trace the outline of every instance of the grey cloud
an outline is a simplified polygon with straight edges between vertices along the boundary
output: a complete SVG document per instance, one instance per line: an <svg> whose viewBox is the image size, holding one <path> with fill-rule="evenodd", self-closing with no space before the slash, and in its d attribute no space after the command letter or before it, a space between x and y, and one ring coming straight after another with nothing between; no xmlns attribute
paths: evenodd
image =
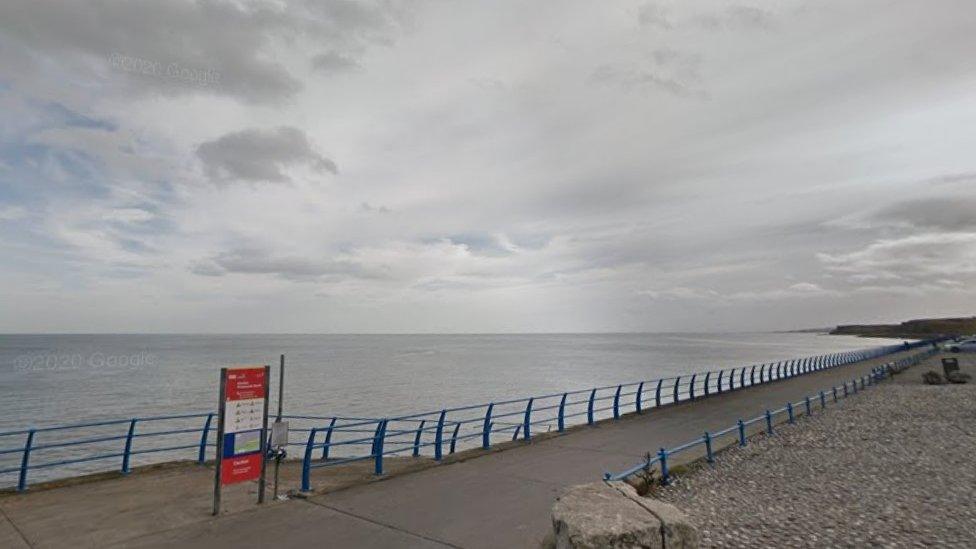
<svg viewBox="0 0 976 549"><path fill-rule="evenodd" d="M900 202L881 209L870 216L869 223L876 225L908 225L912 227L924 229L934 229L946 231L958 231L976 229L976 197L957 196L955 197L945 197L925 198L909 201Z"/></svg>
<svg viewBox="0 0 976 549"><path fill-rule="evenodd" d="M729 6L719 13L701 15L693 18L693 22L705 28L737 30L751 30L768 28L772 25L773 19L771 12L758 8L749 6Z"/></svg>
<svg viewBox="0 0 976 549"><path fill-rule="evenodd" d="M947 233L929 232L898 238L876 240L860 250L844 253L819 253L817 257L827 270L847 276L847 281L855 285L874 284L880 281L895 280L905 282L926 282L936 278L949 279L960 277L976 278L976 232L955 232Z"/></svg>
<svg viewBox="0 0 976 549"><path fill-rule="evenodd" d="M465 246L469 252L480 255L491 256L503 256L513 254L512 250L504 246L495 235L483 233L469 233L465 234L450 235L448 238L452 243Z"/></svg>
<svg viewBox="0 0 976 549"><path fill-rule="evenodd" d="M346 55L335 52L327 52L315 56L312 60L312 67L319 71L327 74L349 72L355 71L361 68L359 63L354 59Z"/></svg>
<svg viewBox="0 0 976 549"><path fill-rule="evenodd" d="M363 52L369 44L390 43L399 28L399 11L394 2L298 1L283 6L261 1L229 2L194 2L178 0L147 2L35 2L31 0L13 0L0 4L0 20L4 21L5 37L14 48L0 48L0 59L9 57L10 64L25 72L40 71L41 59L92 74L93 69L126 81L132 89L145 93L181 94L206 92L233 96L252 102L277 102L295 94L303 87L272 51L277 43L298 38L319 44ZM183 78L167 77L172 66L220 75L216 86L188 86ZM112 56L138 60L140 66L154 70L121 71L111 66Z"/></svg>
<svg viewBox="0 0 976 549"><path fill-rule="evenodd" d="M293 280L312 280L324 277L339 278L382 278L382 273L368 270L353 261L283 255L276 255L266 250L255 248L236 248L193 263L190 267L191 272L204 276L222 276L228 274L247 274L274 275Z"/></svg>
<svg viewBox="0 0 976 549"><path fill-rule="evenodd" d="M685 73L683 79L676 74L666 74L661 71L648 68L610 64L603 64L594 69L589 78L589 83L618 86L625 91L633 91L651 88L661 90L680 97L690 97L704 99L708 97L707 92L696 87L696 74Z"/></svg>
<svg viewBox="0 0 976 549"><path fill-rule="evenodd" d="M737 5L725 6L712 13L698 13L688 16L675 15L671 7L659 2L650 2L645 4L638 9L638 22L643 27L664 30L670 30L683 27L691 27L710 30L750 30L771 28L774 20L773 15L770 11L753 6ZM679 8L686 7L679 4Z"/></svg>
<svg viewBox="0 0 976 549"><path fill-rule="evenodd" d="M641 26L647 27L651 27L668 30L673 28L667 8L656 3L649 3L640 7L638 11L638 20Z"/></svg>
<svg viewBox="0 0 976 549"><path fill-rule="evenodd" d="M280 127L273 130L249 129L227 134L215 140L203 143L197 147L197 155L203 163L207 175L218 180L232 180L282 182L290 181L288 177L282 170L297 165L306 165L318 171L337 173L337 167L333 161L321 155L314 150L303 132L297 128Z"/></svg>
<svg viewBox="0 0 976 549"><path fill-rule="evenodd" d="M366 213L375 213L384 214L391 213L392 210L385 206L374 206L367 202L362 202L359 207L359 211Z"/></svg>

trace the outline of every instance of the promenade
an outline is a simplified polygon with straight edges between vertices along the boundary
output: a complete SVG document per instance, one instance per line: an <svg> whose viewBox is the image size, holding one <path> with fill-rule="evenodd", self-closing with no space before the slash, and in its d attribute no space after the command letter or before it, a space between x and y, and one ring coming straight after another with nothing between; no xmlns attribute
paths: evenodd
<svg viewBox="0 0 976 549"><path fill-rule="evenodd" d="M346 547L537 547L550 529L549 512L553 500L568 486L599 480L605 471L619 471L635 464L646 452L683 443L707 430L714 431L746 418L871 372L870 368L906 355L900 353L715 396L573 430L559 437L542 437L509 448L465 459L463 454L453 463L432 467L305 498L254 506L248 502L254 497L243 489L227 496L227 513L215 518L208 515L212 471L207 467L187 465L148 471L121 478L0 497L0 547L162 547L166 546L213 547L315 546ZM905 374L914 376L937 363L936 357ZM672 465L699 457L689 451ZM288 471L289 486L294 486L294 471Z"/></svg>

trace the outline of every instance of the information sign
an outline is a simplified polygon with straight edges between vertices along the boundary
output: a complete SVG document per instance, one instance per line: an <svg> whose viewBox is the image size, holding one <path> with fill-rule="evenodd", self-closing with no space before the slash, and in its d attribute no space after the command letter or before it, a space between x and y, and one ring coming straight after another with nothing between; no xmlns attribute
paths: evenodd
<svg viewBox="0 0 976 549"><path fill-rule="evenodd" d="M260 480L258 503L263 501L265 452L264 441L267 433L268 399L270 366L223 368L221 372L216 469L215 480L214 514L219 513L220 490L222 486L248 481Z"/></svg>

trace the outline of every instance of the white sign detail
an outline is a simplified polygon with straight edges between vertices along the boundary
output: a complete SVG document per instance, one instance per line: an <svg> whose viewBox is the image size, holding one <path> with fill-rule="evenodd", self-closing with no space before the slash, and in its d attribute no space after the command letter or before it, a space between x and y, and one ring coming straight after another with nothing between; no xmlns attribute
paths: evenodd
<svg viewBox="0 0 976 549"><path fill-rule="evenodd" d="M234 433L259 429L263 428L264 398L257 398L232 401L227 401L225 405L225 433Z"/></svg>

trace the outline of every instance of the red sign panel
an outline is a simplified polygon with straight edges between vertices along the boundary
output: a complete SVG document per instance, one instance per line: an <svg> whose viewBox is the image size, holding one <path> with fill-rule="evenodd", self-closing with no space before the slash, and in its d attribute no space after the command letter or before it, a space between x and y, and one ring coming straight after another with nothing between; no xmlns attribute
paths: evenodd
<svg viewBox="0 0 976 549"><path fill-rule="evenodd" d="M224 391L224 401L221 409L223 430L220 460L220 483L226 485L260 478L262 464L262 438L266 422L266 393L268 386L266 367L227 368Z"/></svg>
<svg viewBox="0 0 976 549"><path fill-rule="evenodd" d="M262 456L259 452L238 457L224 458L221 462L221 484L227 485L252 480L259 479L262 462Z"/></svg>
<svg viewBox="0 0 976 549"><path fill-rule="evenodd" d="M261 367L257 368L245 368L229 369L227 373L225 400L232 401L250 399L263 399L265 396L265 368Z"/></svg>

